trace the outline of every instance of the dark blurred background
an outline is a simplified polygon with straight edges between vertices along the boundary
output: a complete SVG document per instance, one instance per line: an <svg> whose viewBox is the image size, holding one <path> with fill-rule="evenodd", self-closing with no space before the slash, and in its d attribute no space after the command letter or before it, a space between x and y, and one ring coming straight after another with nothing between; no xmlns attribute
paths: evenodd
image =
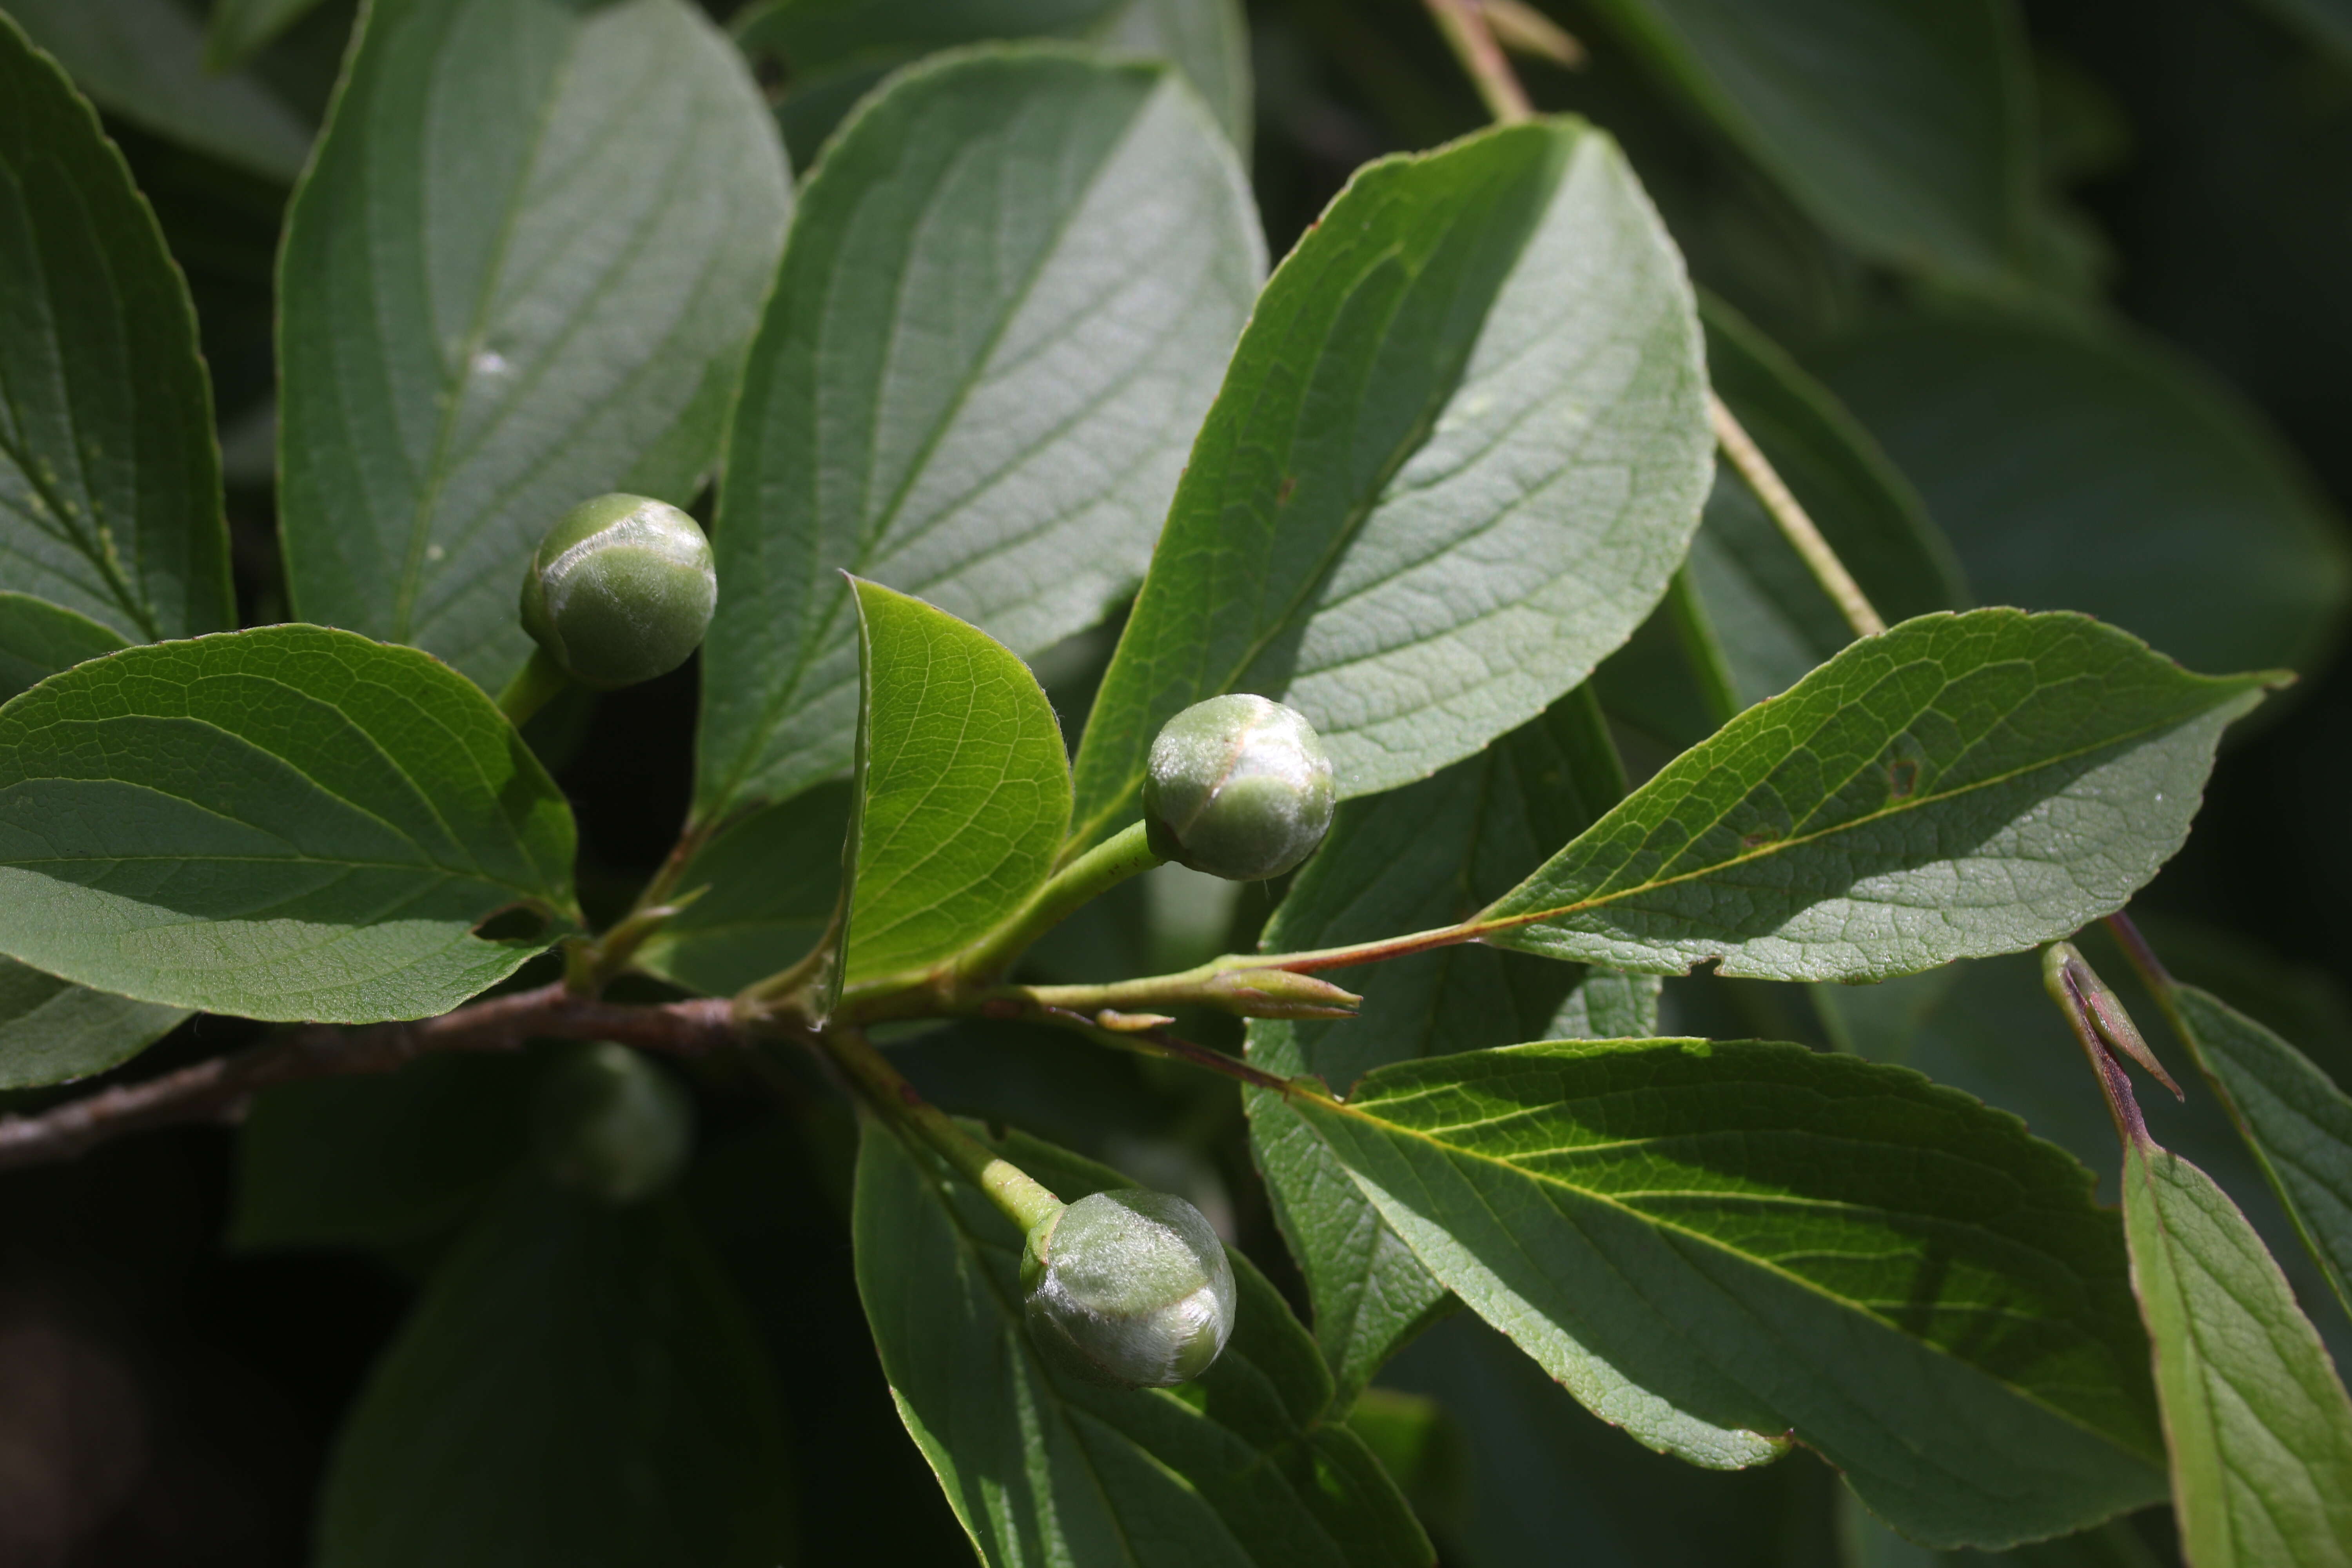
<svg viewBox="0 0 2352 1568"><path fill-rule="evenodd" d="M2342 515L2351 505L2352 24L2326 0L2032 0L2015 13L2032 57L2034 176L2024 260L1998 276L1857 250L1629 40L1624 3L1544 6L1584 47L1580 68L1522 62L1538 106L1583 112L1623 142L1702 282L1822 375L1917 483L1982 598L2102 610L2196 666L2293 661L2305 679L2225 752L2189 847L2139 905L2182 942L2184 971L2233 975L2242 1006L2270 1005L2315 1055L2341 1067L2352 864L2352 684L2337 634ZM233 1247L237 1133L208 1127L131 1139L69 1165L0 1178L0 1568L304 1562L314 1494L338 1425L448 1228L378 1247L269 1247L250 1225ZM1810 1458L1749 1476L1705 1477L1633 1451L1458 1320L1404 1357L1366 1414L1455 1563L1886 1563L1925 1560L1853 1529ZM794 1444L803 1563L953 1563L969 1553L890 1405L865 1339L844 1225L847 1119L822 1082L758 1085L715 1074L698 1084L705 1149L686 1191L766 1335ZM1273 253L1280 255L1362 161L1471 132L1485 117L1414 0L1256 0L1249 7L1258 100L1253 169ZM1230 1091L1128 1059L1005 1032L905 1045L908 1070L948 1105L1024 1123L1201 1202L1285 1286L1296 1286L1257 1187ZM244 616L279 616L269 482L270 273L286 184L110 110L108 119L193 285L221 413ZM532 731L581 810L587 888L617 900L658 860L686 803L692 667L653 687L550 713ZM1133 890L1064 963L1142 970L1246 940L1271 901L1169 881ZM1853 1045L1853 1004L1685 984L1668 997L1675 1021ZM354 7L331 0L267 53L253 79L298 122L316 121ZM1983 997L1899 1054L1964 1081L2006 982L1987 968ZM479 1196L520 1137L514 1121L426 1131L421 1156L465 1168ZM247 1042L249 1026L200 1018L124 1071L135 1079ZM1067 713L1081 709L1110 640L1102 634L1061 649L1045 670ZM2121 1562L2166 1549L2165 1521L2147 1521L2067 1562ZM1854 4L1748 0L1751 20L1808 25ZM2105 393L2068 343L2139 366ZM2201 470L2179 448L2202 438L2223 449ZM2095 602L2127 576L2124 603Z"/></svg>

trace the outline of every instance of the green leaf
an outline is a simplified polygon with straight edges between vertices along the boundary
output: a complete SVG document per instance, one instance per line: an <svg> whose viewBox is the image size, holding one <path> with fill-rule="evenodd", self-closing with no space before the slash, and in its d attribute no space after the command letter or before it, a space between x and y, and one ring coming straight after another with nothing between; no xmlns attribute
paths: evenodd
<svg viewBox="0 0 2352 1568"><path fill-rule="evenodd" d="M1590 696L1581 689L1477 755L1399 791L1343 804L1321 849L1301 872L1260 939L1265 952L1318 948L1447 923L1514 883L1557 845L1586 828L1623 795L1623 777ZM1288 1102L1275 1096L1247 1096L1253 1148L1285 1237L1306 1279L1317 1336L1346 1405L1394 1352L1450 1305L1450 1296L1401 1243ZM1379 1065L1547 1036L1555 1018L1604 974L1467 943L1360 969L1349 977L1365 996L1360 1017L1339 1023L1253 1020L1246 1054L1254 1064L1286 1078L1311 1072L1342 1089Z"/></svg>
<svg viewBox="0 0 2352 1568"><path fill-rule="evenodd" d="M1032 47L969 53L905 73L847 125L812 179L746 372L714 533L722 593L706 651L696 816L706 824L746 805L783 800L848 766L856 700L856 651L845 569L923 596L1028 656L1096 622L1141 574L1192 437L1249 307L1264 263L1255 215L1235 158L1190 93L1162 67L1108 65L1066 48Z"/></svg>
<svg viewBox="0 0 2352 1568"><path fill-rule="evenodd" d="M1596 10L1666 79L1754 159L1826 229L1865 256L1907 268L1986 281L2016 270L2024 257L2034 179L2032 84L2021 26L2001 0L1912 0L1892 7L1869 0L1802 0L1764 11L1738 0L1597 0Z"/></svg>
<svg viewBox="0 0 2352 1568"><path fill-rule="evenodd" d="M2246 404L2150 341L2043 320L1967 313L1905 318L1832 347L1814 365L1924 492L1929 510L1958 548L1974 588L1988 602L2084 611L2126 627L2195 668L2310 668L2332 643L2352 582L2343 525L2275 435Z"/></svg>
<svg viewBox="0 0 2352 1568"><path fill-rule="evenodd" d="M27 595L0 591L0 701L16 695L58 671L130 646L121 635L87 616Z"/></svg>
<svg viewBox="0 0 2352 1568"><path fill-rule="evenodd" d="M13 24L0 16L0 296L8 301L7 331L0 333L0 582L140 640L222 629L235 620L209 384L197 353L193 307L152 215L88 104ZM53 642L60 631L53 617L41 637ZM28 615L12 606L6 620L21 624Z"/></svg>
<svg viewBox="0 0 2352 1568"><path fill-rule="evenodd" d="M2161 1496L2158 1439L2114 1217L2093 1204L2091 1173L2008 1116L1904 1070L1780 1044L1649 1040L1538 1044L1395 1065L1370 1075L1344 1105L1298 1094L1292 1100L1422 1262L1597 1413L1647 1445L1716 1468L1765 1463L1800 1440L1837 1467L1870 1508L1915 1538L1936 1545L2002 1545L2075 1528Z"/></svg>
<svg viewBox="0 0 2352 1568"><path fill-rule="evenodd" d="M1484 942L1554 957L1674 973L1713 959L1723 975L1858 981L1923 970L1954 958L2015 951L2066 934L2120 906L2181 844L2222 727L2252 706L2274 676L2200 677L2183 670L2127 635L2077 616L1990 609L1919 617L1848 647L1781 697L1750 709L1673 763L1520 886L1472 919Z"/></svg>
<svg viewBox="0 0 2352 1568"><path fill-rule="evenodd" d="M1025 665L998 642L944 612L876 584L856 582L863 684L846 866L852 889L843 973L854 980L912 969L947 957L1012 914L1045 880L1069 816L1067 756L1054 710Z"/></svg>
<svg viewBox="0 0 2352 1568"><path fill-rule="evenodd" d="M1090 41L1117 53L1163 58L1181 70L1238 149L1251 146L1251 97L1247 25L1238 0L851 0L848 4L812 5L806 0L771 0L750 8L733 26L740 45L755 58L775 59L785 70L785 92L777 110L788 145L798 161L809 161L845 112L890 70L939 49L996 39L1055 37Z"/></svg>
<svg viewBox="0 0 2352 1568"><path fill-rule="evenodd" d="M972 1188L869 1119L861 1137L854 1224L859 1290L898 1410L986 1564L1058 1563L1162 1568L1298 1568L1430 1565L1433 1554L1392 1482L1329 1408L1330 1383L1310 1339L1275 1290L1239 1253L1231 1254L1240 1297L1234 1334L1217 1362L1197 1381L1180 1389L1126 1391L1079 1384L1046 1369L1026 1338L1018 1279L1021 1233ZM1067 1200L1126 1183L1114 1173L1016 1134L1003 1152Z"/></svg>
<svg viewBox="0 0 2352 1568"><path fill-rule="evenodd" d="M2203 1171L2149 1141L2144 1131L2126 1142L2123 1194L2133 1278L2151 1339L2185 1557L2200 1568L2343 1563L2352 1552L2352 1401L2283 1275L2240 1210Z"/></svg>
<svg viewBox="0 0 2352 1568"><path fill-rule="evenodd" d="M577 918L570 880L575 830L563 796L483 693L428 656L321 627L284 626L128 649L55 676L0 708L0 952L66 978L146 1001L268 1019L364 1022L438 1015L514 971L548 940L483 940L472 928L501 910L534 914L542 926Z"/></svg>
<svg viewBox="0 0 2352 1568"><path fill-rule="evenodd" d="M594 1562L654 1568L772 1568L793 1558L790 1458L765 1355L736 1293L675 1199L622 1210L530 1184L518 1184L473 1228L436 1272L411 1318L373 1373L338 1443L321 1503L318 1561L325 1568L551 1568Z"/></svg>
<svg viewBox="0 0 2352 1568"><path fill-rule="evenodd" d="M301 616L425 647L495 689L530 649L515 608L525 563L546 529L576 501L618 489L684 504L694 497L716 453L727 401L777 254L790 203L787 174L758 91L728 42L683 0L630 0L590 7L556 0L378 0L371 5L313 163L291 205L279 271L281 530L291 605Z"/></svg>
<svg viewBox="0 0 2352 1568"><path fill-rule="evenodd" d="M528 1148L527 1102L539 1064L522 1054L456 1053L424 1056L387 1076L331 1078L278 1086L257 1095L237 1134L236 1199L227 1234L230 1247L246 1250L310 1247L398 1248L442 1236L470 1216L512 1171Z"/></svg>
<svg viewBox="0 0 2352 1568"><path fill-rule="evenodd" d="M202 65L204 41L198 24L176 0L9 0L6 10L41 47L54 55L89 95L110 112L135 125L283 184L290 184L301 171L314 127L285 101L249 76L214 77Z"/></svg>
<svg viewBox="0 0 2352 1568"><path fill-rule="evenodd" d="M2352 1310L2352 1100L2301 1052L2275 1033L2198 986L2175 984L2161 992L2167 1009L2211 1085L2225 1104L2282 1204L2347 1310Z"/></svg>
<svg viewBox="0 0 2352 1568"><path fill-rule="evenodd" d="M76 985L8 959L0 959L0 1090L63 1082L103 1072L132 1058L168 1033L189 1016L188 1010L139 1002Z"/></svg>
<svg viewBox="0 0 2352 1568"><path fill-rule="evenodd" d="M214 0L205 36L204 66L208 72L218 73L235 69L317 5L320 0Z"/></svg>
<svg viewBox="0 0 2352 1568"><path fill-rule="evenodd" d="M1723 303L1703 298L1710 379L1884 618L1892 623L1937 610L1967 608L1969 600L1950 546L1935 529L1916 492L1851 414L1787 355ZM1721 463L1689 566L1743 705L1782 691L1852 640L1851 628L1748 486Z"/></svg>
<svg viewBox="0 0 2352 1568"><path fill-rule="evenodd" d="M1190 703L1231 689L1279 698L1307 714L1329 746L1343 798L1421 779L1533 718L1626 637L1661 595L1695 529L1712 457L1696 310L1675 252L1613 142L1577 121L1559 119L1488 132L1430 154L1387 159L1361 170L1269 281L1186 468L1143 591L1098 695L1078 753L1075 848L1096 844L1133 820L1148 748L1165 721Z"/></svg>
<svg viewBox="0 0 2352 1568"><path fill-rule="evenodd" d="M782 969L820 940L837 903L844 839L849 822L850 782L838 779L730 823L694 851L677 883L681 891L707 889L639 950L637 966L708 995L730 995Z"/></svg>
<svg viewBox="0 0 2352 1568"><path fill-rule="evenodd" d="M2257 4L2281 22L2300 31L2309 41L2334 54L2341 61L2352 62L2352 4L2345 0L2255 0Z"/></svg>

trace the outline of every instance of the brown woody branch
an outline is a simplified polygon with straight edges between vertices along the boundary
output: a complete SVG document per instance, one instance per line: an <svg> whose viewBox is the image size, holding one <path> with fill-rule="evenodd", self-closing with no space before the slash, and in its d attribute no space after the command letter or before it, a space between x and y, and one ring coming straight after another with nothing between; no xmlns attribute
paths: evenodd
<svg viewBox="0 0 2352 1568"><path fill-rule="evenodd" d="M168 1125L235 1119L260 1089L300 1079L391 1071L430 1051L514 1051L533 1038L608 1040L670 1055L694 1056L741 1042L746 1037L725 1000L692 1000L656 1005L614 1004L574 995L559 984L472 1004L431 1020L352 1027L312 1026L143 1082L115 1087L28 1115L0 1118L0 1170L65 1160L125 1133Z"/></svg>

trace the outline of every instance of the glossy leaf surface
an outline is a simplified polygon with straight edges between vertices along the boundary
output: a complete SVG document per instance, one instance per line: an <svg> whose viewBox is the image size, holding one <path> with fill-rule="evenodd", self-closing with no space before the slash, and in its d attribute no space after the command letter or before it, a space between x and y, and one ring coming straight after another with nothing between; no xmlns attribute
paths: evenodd
<svg viewBox="0 0 2352 1568"><path fill-rule="evenodd" d="M2195 669L2308 666L2328 643L2352 590L2352 559L2342 523L2255 413L2167 352L2127 337L1982 313L1902 320L1829 349L1812 363L1919 488L1983 602L2087 612L2137 634Z"/></svg>
<svg viewBox="0 0 2352 1568"><path fill-rule="evenodd" d="M121 635L90 618L28 595L0 591L0 701L18 694L51 674L130 645Z"/></svg>
<svg viewBox="0 0 2352 1568"><path fill-rule="evenodd" d="M1623 778L1586 695L1579 691L1480 753L1412 786L1344 805L1319 854L1298 876L1259 941L1264 951L1307 950L1447 923L1508 886L1603 814L1623 793ZM1585 969L1465 944L1360 969L1346 978L1364 997L1360 1017L1341 1022L1254 1020L1248 1027L1248 1059L1285 1078L1311 1072L1343 1091L1365 1072L1391 1062L1544 1037L1574 993L1603 977ZM1254 1152L1291 1251L1306 1278L1318 1339L1346 1401L1448 1300L1448 1293L1409 1252L1288 1102L1269 1094L1247 1095ZM1654 1034L1654 1015L1646 1026L1622 1032Z"/></svg>
<svg viewBox="0 0 2352 1568"><path fill-rule="evenodd" d="M782 800L848 767L856 700L856 624L844 569L922 596L1027 655L1095 623L1141 573L1189 446L1263 271L1262 247L1236 159L1190 92L1163 67L1112 66L1062 48L1029 47L972 54L910 71L858 115L813 176L745 374L714 537L722 591L707 648L696 811L704 821L755 802Z"/></svg>
<svg viewBox="0 0 2352 1568"><path fill-rule="evenodd" d="M209 384L197 353L193 307L153 216L89 105L11 22L0 18L0 588L45 599L135 641L219 630L234 622Z"/></svg>
<svg viewBox="0 0 2352 1568"><path fill-rule="evenodd" d="M520 1183L486 1214L439 1267L408 1321L373 1372L341 1435L324 1489L317 1560L325 1568L526 1568L601 1561L667 1568L770 1568L793 1557L788 1452L765 1356L739 1298L678 1205L660 1200L627 1210Z"/></svg>
<svg viewBox="0 0 2352 1568"><path fill-rule="evenodd" d="M1760 163L1815 219L1847 244L1873 258L1916 269L1979 278L2008 272L2022 258L2033 174L2032 85L2021 28L2000 0L1916 0L1889 8L1869 0L1801 0L1767 10L1735 0L1601 0L1595 8L1661 75Z"/></svg>
<svg viewBox="0 0 2352 1568"><path fill-rule="evenodd" d="M558 0L381 0L368 15L316 156L290 210L280 267L280 524L291 603L298 616L425 647L495 690L530 651L515 609L525 562L546 530L575 502L614 489L688 502L716 456L727 400L776 257L789 205L787 173L758 91L728 42L683 0L635 0L585 8Z"/></svg>
<svg viewBox="0 0 2352 1568"><path fill-rule="evenodd" d="M2018 950L2069 933L2117 907L2177 850L2195 810L2221 727L2254 705L2270 676L2193 676L2126 635L2080 616L1998 609L1921 617L1848 647L1781 697L1751 709L1670 764L1520 886L1475 917L1491 943L1569 959L1675 973L1711 958L1724 975L1856 981L1924 970L1953 958Z"/></svg>
<svg viewBox="0 0 2352 1568"><path fill-rule="evenodd" d="M1697 321L1679 259L1614 143L1579 122L1560 119L1488 132L1429 154L1389 159L1362 169L1269 281L1188 465L1144 587L1098 696L1079 752L1076 847L1095 844L1133 819L1146 752L1162 722L1192 701L1232 689L1278 698L1307 715L1329 747L1343 798L1424 778L1536 716L1631 633L1663 591L1696 526L1711 461Z"/></svg>
<svg viewBox="0 0 2352 1568"><path fill-rule="evenodd" d="M2126 1146L2123 1198L2134 1279L2152 1341L2185 1557L2198 1568L2340 1563L2352 1550L2352 1401L2283 1275L2238 1207L2202 1171L2142 1136Z"/></svg>
<svg viewBox="0 0 2352 1568"><path fill-rule="evenodd" d="M214 76L204 67L204 30L188 8L170 0L10 0L7 11L42 47L53 54L90 98L127 121L282 184L291 184L302 169L314 125L263 85L247 76Z"/></svg>
<svg viewBox="0 0 2352 1568"><path fill-rule="evenodd" d="M509 725L479 690L427 656L322 627L287 626L129 649L54 677L0 709L0 951L66 978L147 1001L269 1019L362 1022L439 1014L512 972L571 918L573 826L564 799ZM485 941L473 927L500 910L531 911L538 940Z"/></svg>
<svg viewBox="0 0 2352 1568"><path fill-rule="evenodd" d="M0 959L0 1090L64 1082L108 1070L144 1050L188 1016L187 1009L139 1002L71 984L11 960Z"/></svg>
<svg viewBox="0 0 2352 1568"><path fill-rule="evenodd" d="M812 161L822 141L860 98L891 70L935 50L998 39L1058 37L1092 42L1109 52L1166 58L1181 69L1238 148L1250 146L1251 100L1247 25L1238 0L854 0L850 3L814 6L801 0L772 0L747 9L732 26L741 47L755 58L777 58L789 70L778 117L796 160Z"/></svg>
<svg viewBox="0 0 2352 1568"><path fill-rule="evenodd" d="M939 609L874 584L856 583L865 690L852 794L849 915L845 971L851 981L911 969L948 956L1010 915L1045 879L1068 818L1069 788L1066 753L1054 710L1026 667L1000 643Z"/></svg>
<svg viewBox="0 0 2352 1568"><path fill-rule="evenodd" d="M1197 1382L1176 1389L1119 1390L1078 1384L1046 1369L1026 1337L1018 1278L1021 1233L977 1192L868 1119L861 1138L855 1216L858 1287L899 1412L986 1564L1046 1562L1160 1568L1306 1568L1309 1565L1430 1565L1433 1555L1404 1501L1361 1443L1329 1410L1331 1384L1311 1339L1246 1258L1232 1254L1239 1298L1234 1331L1221 1356ZM1115 1173L1017 1134L1004 1153L1066 1200L1126 1183Z"/></svg>
<svg viewBox="0 0 2352 1568"><path fill-rule="evenodd" d="M2319 1068L2282 1037L2200 987L2175 984L2164 992L2168 1007L2210 1082L2229 1108L2271 1184L2347 1310L2352 1310L2352 1101Z"/></svg>
<svg viewBox="0 0 2352 1568"><path fill-rule="evenodd" d="M1790 1045L1649 1040L1538 1044L1401 1064L1369 1076L1344 1106L1299 1096L1293 1100L1423 1264L1596 1412L1645 1444L1717 1468L1777 1458L1793 1436L1837 1465L1868 1506L1916 1539L1940 1545L2001 1545L2082 1526L2162 1495L2154 1415L2114 1215L2094 1205L2090 1173L2007 1116L1910 1073Z"/></svg>

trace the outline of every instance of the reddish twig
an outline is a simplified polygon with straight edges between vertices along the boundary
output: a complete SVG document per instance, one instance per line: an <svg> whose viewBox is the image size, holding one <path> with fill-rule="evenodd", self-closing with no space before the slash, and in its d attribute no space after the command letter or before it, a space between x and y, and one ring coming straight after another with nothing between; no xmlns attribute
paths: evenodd
<svg viewBox="0 0 2352 1568"><path fill-rule="evenodd" d="M743 1039L726 1001L695 1000L656 1005L629 1005L578 997L559 984L473 1004L433 1019L354 1027L310 1026L240 1052L215 1058L148 1081L112 1088L31 1114L0 1118L0 1170L69 1159L124 1133L163 1126L234 1118L258 1090L299 1079L392 1071L428 1051L513 1051L532 1038L612 1040L649 1050L692 1057Z"/></svg>

